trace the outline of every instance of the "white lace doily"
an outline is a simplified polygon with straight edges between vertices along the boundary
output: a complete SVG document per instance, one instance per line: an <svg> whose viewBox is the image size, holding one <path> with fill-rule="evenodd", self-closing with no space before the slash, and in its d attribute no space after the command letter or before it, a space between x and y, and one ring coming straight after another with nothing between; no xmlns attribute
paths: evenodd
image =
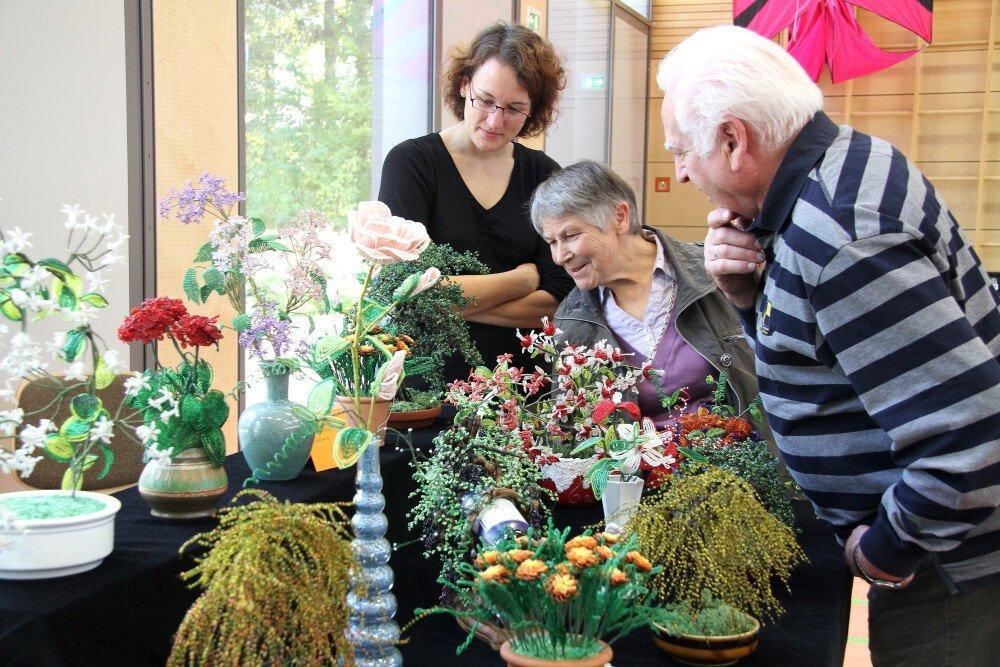
<svg viewBox="0 0 1000 667"><path fill-rule="evenodd" d="M597 457L587 458L562 458L559 462L542 466L541 471L544 478L551 480L560 494L567 489L578 476L582 478ZM582 484L584 489L590 489L590 484L584 478Z"/></svg>

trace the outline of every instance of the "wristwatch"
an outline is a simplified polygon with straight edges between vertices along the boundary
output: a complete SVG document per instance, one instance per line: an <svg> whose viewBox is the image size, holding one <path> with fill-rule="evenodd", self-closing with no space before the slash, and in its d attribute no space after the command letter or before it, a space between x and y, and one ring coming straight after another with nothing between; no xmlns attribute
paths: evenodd
<svg viewBox="0 0 1000 667"><path fill-rule="evenodd" d="M859 545L856 544L852 552L852 558L856 570L865 581L870 585L875 588L883 590L899 590L905 587L903 580L895 581L890 581L871 577L863 568L858 557L859 549Z"/></svg>

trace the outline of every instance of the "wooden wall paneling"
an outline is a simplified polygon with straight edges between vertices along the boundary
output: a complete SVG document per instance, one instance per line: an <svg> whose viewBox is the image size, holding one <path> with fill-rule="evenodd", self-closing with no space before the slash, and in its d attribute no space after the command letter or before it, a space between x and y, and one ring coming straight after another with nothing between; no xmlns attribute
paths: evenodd
<svg viewBox="0 0 1000 667"><path fill-rule="evenodd" d="M834 85L825 69L818 83L825 94L825 110L835 120L891 142L921 168L938 187L975 244L988 270L1000 271L1000 64L998 0L951 0L935 4L933 42L917 55L883 71ZM655 83L655 69L663 55L680 41L702 27L731 23L731 2L701 2L697 0L654 0L652 18L647 192L649 221L681 236L692 236L695 229L704 229L704 217L710 205L696 195L679 194L685 190L697 191L691 186L679 186L674 182L673 163L662 147L662 126L659 120L661 93ZM891 50L910 49L921 42L908 31L861 8L857 19L878 45ZM671 192L653 192L657 175L671 177Z"/></svg>
<svg viewBox="0 0 1000 667"><path fill-rule="evenodd" d="M206 171L225 177L228 188L236 190L239 182L237 0L158 0L153 3L153 66L155 161L155 191L158 202L172 185L181 186ZM182 276L212 228L211 219L188 226L174 220L158 222L156 228L156 293L182 299ZM236 337L230 330L221 342L219 351L209 350L205 356L214 369L214 386L227 393L238 381L238 349ZM214 294L206 305L187 304L189 310L198 314L219 315L221 323L231 321L234 312L226 299ZM230 402L230 418L224 427L228 451L236 451L237 406ZM171 365L177 361L176 353L166 345L160 348L161 361Z"/></svg>
<svg viewBox="0 0 1000 667"><path fill-rule="evenodd" d="M989 94L993 72L993 58L994 44L997 36L996 31L998 0L992 0L989 21L990 28L986 53L986 65L983 88L985 92L981 115L981 126L979 160L979 175L977 189L976 220L974 242L975 247L985 249L986 240L986 222L984 216L986 205L988 183L986 170L989 153L988 146L991 110L990 105L993 96ZM996 189L994 182L992 190Z"/></svg>

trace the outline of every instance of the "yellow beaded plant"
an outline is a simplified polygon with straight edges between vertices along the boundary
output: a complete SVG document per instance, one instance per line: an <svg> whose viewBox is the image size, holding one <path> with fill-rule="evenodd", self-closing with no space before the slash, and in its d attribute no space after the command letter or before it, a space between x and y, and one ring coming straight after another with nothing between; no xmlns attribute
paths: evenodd
<svg viewBox="0 0 1000 667"><path fill-rule="evenodd" d="M230 665L243 667L273 665L354 664L352 651L345 634L349 613L346 604L350 574L357 564L350 546L351 534L348 519L339 503L303 504L282 503L264 491L247 490L238 494L231 505L220 510L220 525L212 531L197 535L180 547L182 552L192 546L209 549L182 578L205 590L188 611L176 635L167 667L182 667L186 665ZM234 505L239 499L248 497L255 499L244 505Z"/></svg>
<svg viewBox="0 0 1000 667"><path fill-rule="evenodd" d="M636 534L641 551L655 564L664 568L652 582L664 599L688 604L696 612L701 605L706 590L727 604L762 619L777 617L782 609L772 590L772 576L787 585L793 567L806 559L791 530L764 508L747 482L719 468L691 466L682 474L675 475L667 487L647 496L625 528L625 534Z"/></svg>

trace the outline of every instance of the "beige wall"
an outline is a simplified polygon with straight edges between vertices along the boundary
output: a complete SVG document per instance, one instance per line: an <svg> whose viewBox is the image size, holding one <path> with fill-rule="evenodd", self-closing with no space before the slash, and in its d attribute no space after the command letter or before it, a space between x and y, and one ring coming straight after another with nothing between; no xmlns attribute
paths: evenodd
<svg viewBox="0 0 1000 667"><path fill-rule="evenodd" d="M820 82L826 96L826 109L833 119L892 142L920 167L941 192L990 271L1000 271L1000 18L999 0L953 0L935 3L933 43L920 54L886 70L833 86L825 72ZM655 0L653 7L653 38L651 51L647 191L649 221L683 240L704 239L704 218L711 205L692 185L677 186L670 156L664 151L659 109L662 98L654 79L657 63L672 46L701 27L732 22L731 3L690 0ZM913 48L917 39L902 28L860 9L857 17L876 43L885 48ZM657 176L670 178L670 193L653 192Z"/></svg>
<svg viewBox="0 0 1000 667"><path fill-rule="evenodd" d="M0 0L0 227L19 227L32 233L30 256L65 258L66 231L60 211L63 204L78 204L91 214L112 213L127 233L128 213L126 122L125 33L124 3L105 0ZM128 348L117 342L115 330L129 310L128 265L117 265L105 273L112 281L105 287L109 305L93 327L127 361ZM30 331L41 341L65 325L60 321L33 323ZM0 475L0 492L19 489L8 475ZM0 350L6 350L9 342L0 335Z"/></svg>
<svg viewBox="0 0 1000 667"><path fill-rule="evenodd" d="M156 200L165 195L169 187L197 179L205 170L224 177L229 190L238 190L239 176L238 152L239 138L238 96L237 4L235 0L156 0L153 5L153 45ZM182 276L211 229L211 221L207 220L198 225L186 225L173 221L156 223L157 293L183 299ZM216 388L228 393L238 381L238 353L236 336L228 330L218 352L211 351L206 355L214 370ZM225 298L213 294L206 305L187 304L190 311L208 315L221 315L220 321L227 324L235 314ZM230 418L224 428L228 451L236 450L236 406L230 402ZM164 363L175 363L175 352L168 350L162 355Z"/></svg>

